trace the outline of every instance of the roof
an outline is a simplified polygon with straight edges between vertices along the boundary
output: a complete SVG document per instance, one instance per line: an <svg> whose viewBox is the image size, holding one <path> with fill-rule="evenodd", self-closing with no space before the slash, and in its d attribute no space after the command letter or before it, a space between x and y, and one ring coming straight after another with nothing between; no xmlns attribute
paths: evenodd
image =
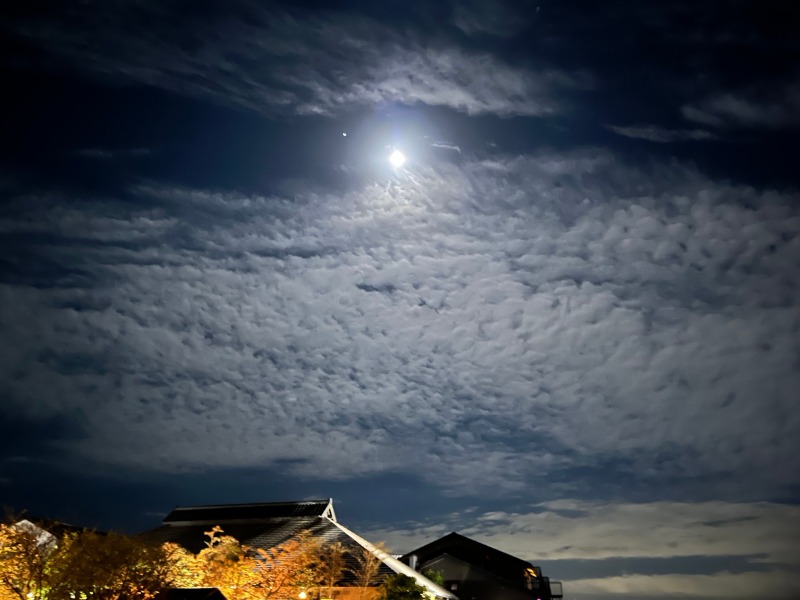
<svg viewBox="0 0 800 600"><path fill-rule="evenodd" d="M214 505L185 507L177 507L165 517L164 523L192 522L213 522L217 524L233 521L246 521L279 518L313 517L326 516L326 512L335 521L331 499L294 502L282 502L247 504Z"/></svg>
<svg viewBox="0 0 800 600"><path fill-rule="evenodd" d="M91 531L102 534L105 533L91 528L69 524L56 519L33 516L23 513L22 518L19 523L27 522L57 537L62 537L68 533L78 533L87 531Z"/></svg>
<svg viewBox="0 0 800 600"><path fill-rule="evenodd" d="M218 588L212 587L204 588L170 588L160 592L156 595L157 600L226 600L225 596Z"/></svg>
<svg viewBox="0 0 800 600"><path fill-rule="evenodd" d="M228 505L211 505L187 507L177 507L165 517L161 526L153 530L143 533L141 537L154 543L174 542L196 554L205 547L207 539L206 532L216 525L220 526L225 534L235 538L244 545L256 548L268 549L280 545L305 530L314 537L328 538L339 533L332 525L336 521L331 499L307 501Z"/></svg>
<svg viewBox="0 0 800 600"><path fill-rule="evenodd" d="M140 534L141 538L156 544L168 542L176 543L195 554L206 547L206 532L216 525L220 526L225 534L235 538L242 544L253 548L270 549L283 543L306 531L313 537L325 543L340 542L348 552L345 557L348 567L355 568L356 553L366 550L379 557L382 563L379 575L402 573L415 578L418 583L439 597L451 600L456 598L453 594L437 585L337 522L331 499L314 501L255 504L178 507L167 516L160 527ZM348 573L339 584L352 586L354 577Z"/></svg>
<svg viewBox="0 0 800 600"><path fill-rule="evenodd" d="M402 574L414 578L417 583L426 589L435 596L441 598L445 598L449 600L458 600L455 595L430 580L420 573L412 569L407 565L385 552L381 550L340 524L336 522L334 525L359 545L379 557L384 564L395 573Z"/></svg>
<svg viewBox="0 0 800 600"><path fill-rule="evenodd" d="M524 574L527 569L533 569L540 573L531 563L487 545L454 532L403 555L400 560L405 563L409 562L412 555L416 556L419 564L422 565L436 558L446 554L464 562L471 564L517 585L524 585Z"/></svg>

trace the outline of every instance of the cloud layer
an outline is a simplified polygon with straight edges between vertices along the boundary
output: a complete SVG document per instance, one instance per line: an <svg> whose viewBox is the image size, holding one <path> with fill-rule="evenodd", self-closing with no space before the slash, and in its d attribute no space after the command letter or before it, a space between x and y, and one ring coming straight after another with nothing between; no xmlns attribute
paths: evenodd
<svg viewBox="0 0 800 600"><path fill-rule="evenodd" d="M79 433L56 444L71 459L164 471L287 463L287 472L314 477L344 478L394 470L415 472L456 493L481 488L510 493L548 477L551 494L594 486L598 477L629 477L693 494L701 480L722 485L746 476L758 498L787 490L800 467L794 433L800 424L793 405L797 383L799 325L796 267L800 254L800 219L789 195L715 182L677 164L637 169L599 150L411 169L389 185L369 184L338 195L307 189L291 196L264 197L147 185L130 190L134 201L20 195L0 223L0 233L20 251L5 259L0 330L5 340L1 376L8 394L5 412L30 419L61 417L74 423Z"/></svg>
<svg viewBox="0 0 800 600"><path fill-rule="evenodd" d="M529 506L530 512L506 513L500 512L454 515L446 523L369 532L374 539L385 539L393 549L408 552L453 529L472 538L544 566L546 574L567 579L564 591L571 597L609 598L625 595L665 598L678 594L700 598L755 598L765 595L778 598L792 598L800 591L796 576L800 546L794 532L800 525L800 507L766 502L752 503L705 502L701 503L666 502L605 504L580 500L563 499ZM741 557L740 573L722 569L699 575L691 565L719 558L730 566L736 557ZM573 576L588 571L603 573L600 577ZM648 566L659 565L660 573L646 571Z"/></svg>

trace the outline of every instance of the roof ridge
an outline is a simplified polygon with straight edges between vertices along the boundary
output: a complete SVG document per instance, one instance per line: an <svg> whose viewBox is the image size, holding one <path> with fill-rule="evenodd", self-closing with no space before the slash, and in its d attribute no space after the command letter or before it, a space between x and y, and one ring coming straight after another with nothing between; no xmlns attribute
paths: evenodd
<svg viewBox="0 0 800 600"><path fill-rule="evenodd" d="M531 561L526 560L509 553L505 551L480 541L463 535L457 532L452 532L452 534L470 542L471 543L478 545L492 551L506 556L517 561L527 563L532 565Z"/></svg>
<svg viewBox="0 0 800 600"><path fill-rule="evenodd" d="M524 563L533 567L532 561L521 558L503 550L457 532L452 532L443 536L413 550L406 552L402 557L407 557L411 555L425 550L431 547L441 546L445 540L461 540L465 543L474 547L479 547L497 555L501 555L507 559L513 560L518 563ZM448 553L452 556L456 555Z"/></svg>
<svg viewBox="0 0 800 600"><path fill-rule="evenodd" d="M320 504L328 504L329 499L316 499L315 500L287 501L251 503L237 503L215 504L203 505L181 506L175 506L172 510L197 510L213 508L254 507L274 506L285 505Z"/></svg>

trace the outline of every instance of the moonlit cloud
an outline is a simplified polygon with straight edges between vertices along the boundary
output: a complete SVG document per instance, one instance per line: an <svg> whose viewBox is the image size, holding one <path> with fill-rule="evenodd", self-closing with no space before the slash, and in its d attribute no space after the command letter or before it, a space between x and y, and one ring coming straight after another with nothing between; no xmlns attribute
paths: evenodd
<svg viewBox="0 0 800 600"><path fill-rule="evenodd" d="M799 565L800 546L794 532L800 524L799 506L761 502L755 503L701 502L603 503L562 499L530 506L530 512L451 515L450 520L435 525L405 524L394 529L380 529L370 532L375 539L384 539L397 551L408 552L453 529L489 545L545 566L547 572L562 571L572 564L576 573L591 571L602 573L602 578L568 577L567 592L578 597L611 597L615 594L636 594L651 597L668 597L677 593L702 598L756 598L758 590L778 598L789 598L796 594L797 584L794 575ZM709 561L715 557L731 562L731 557L741 557L743 571L736 573L720 571L700 576L689 569L700 560ZM657 565L642 559L659 559L674 570L663 573L640 572L619 573L620 565Z"/></svg>
<svg viewBox="0 0 800 600"><path fill-rule="evenodd" d="M798 542L791 532L800 522L800 506L771 503L730 503L717 501L700 503L656 502L643 504L623 503L607 504L563 499L536 505L533 512L525 514L491 513L481 516L468 531L488 543L508 548L515 554L538 557L542 560L567 559L601 559L619 557L731 556L740 555L754 557L753 561L789 567L797 562Z"/></svg>
<svg viewBox="0 0 800 600"><path fill-rule="evenodd" d="M2 367L14 413L30 418L60 415L76 420L81 435L53 442L68 459L175 472L213 467L269 465L286 459L289 473L335 478L406 469L425 455L427 478L454 492L477 486L497 492L517 490L538 478L608 463L640 477L728 479L747 475L757 488L779 494L799 468L791 439L800 422L791 407L796 382L798 215L788 195L711 181L683 166L637 169L600 150L420 168L396 186L367 185L338 195L307 190L293 200L150 185L132 190L142 205L83 199L64 204L45 198L18 197L0 230L25 237L28 269L0 288L6 311L0 323L7 345ZM45 287L35 286L37 274L55 260L64 273ZM578 480L561 489L580 489Z"/></svg>
<svg viewBox="0 0 800 600"><path fill-rule="evenodd" d="M668 558L706 556L744 556L755 565L763 564L778 568L788 568L797 564L799 548L794 530L800 522L800 509L796 505L761 502L752 503L700 502L601 503L574 499L559 499L530 506L530 512L511 513L499 512L465 515L452 515L451 520L434 526L423 524L374 531L373 535L388 542L399 551L406 552L439 535L449 527L457 527L464 534L518 556L535 561L584 560L604 560L616 558Z"/></svg>
<svg viewBox="0 0 800 600"><path fill-rule="evenodd" d="M451 150L456 152L460 154L462 149L457 145L451 142L443 141L436 141L431 144L432 147L447 150Z"/></svg>
<svg viewBox="0 0 800 600"><path fill-rule="evenodd" d="M778 572L732 574L722 573L708 575L652 576L634 575L570 581L569 591L579 597L588 597L599 600L627 595L664 600L680 595L688 597L707 598L738 598L752 600L765 597L780 599L787 599L796 597L800 590L794 570Z"/></svg>

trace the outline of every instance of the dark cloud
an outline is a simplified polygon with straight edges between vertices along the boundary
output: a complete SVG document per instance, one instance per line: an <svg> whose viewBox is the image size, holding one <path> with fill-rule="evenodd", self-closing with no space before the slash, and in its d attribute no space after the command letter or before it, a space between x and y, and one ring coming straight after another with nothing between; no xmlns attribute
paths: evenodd
<svg viewBox="0 0 800 600"><path fill-rule="evenodd" d="M713 95L697 103L688 104L682 107L681 112L686 119L706 126L717 127L742 127L776 129L788 127L797 127L800 123L800 84L785 85L779 84L775 90L773 84L766 83L761 89L735 93L721 93Z"/></svg>
<svg viewBox="0 0 800 600"><path fill-rule="evenodd" d="M622 136L659 143L666 143L686 141L693 141L714 140L719 138L710 132L702 129L680 130L672 130L653 125L648 125L621 126L607 126L610 130Z"/></svg>
<svg viewBox="0 0 800 600"><path fill-rule="evenodd" d="M466 0L461 2L453 2L452 22L460 30L469 35L487 35L503 37L509 37L519 34L531 25L530 18L541 10L540 4L535 2L515 2L491 0L487 1Z"/></svg>
<svg viewBox="0 0 800 600"><path fill-rule="evenodd" d="M76 151L75 156L88 159L101 160L111 160L116 158L133 159L145 158L151 155L152 151L146 148L116 149L87 148Z"/></svg>
<svg viewBox="0 0 800 600"><path fill-rule="evenodd" d="M32 17L16 23L16 32L44 46L55 57L98 75L151 85L267 113L330 114L394 102L449 107L469 114L546 115L562 112L558 91L586 84L577 77L546 65L514 66L492 54L458 45L442 34L429 40L401 25L391 27L362 14L292 12L246 4L246 10L198 13L187 19L181 11L150 2L125 2L112 5L73 5L45 18Z"/></svg>

